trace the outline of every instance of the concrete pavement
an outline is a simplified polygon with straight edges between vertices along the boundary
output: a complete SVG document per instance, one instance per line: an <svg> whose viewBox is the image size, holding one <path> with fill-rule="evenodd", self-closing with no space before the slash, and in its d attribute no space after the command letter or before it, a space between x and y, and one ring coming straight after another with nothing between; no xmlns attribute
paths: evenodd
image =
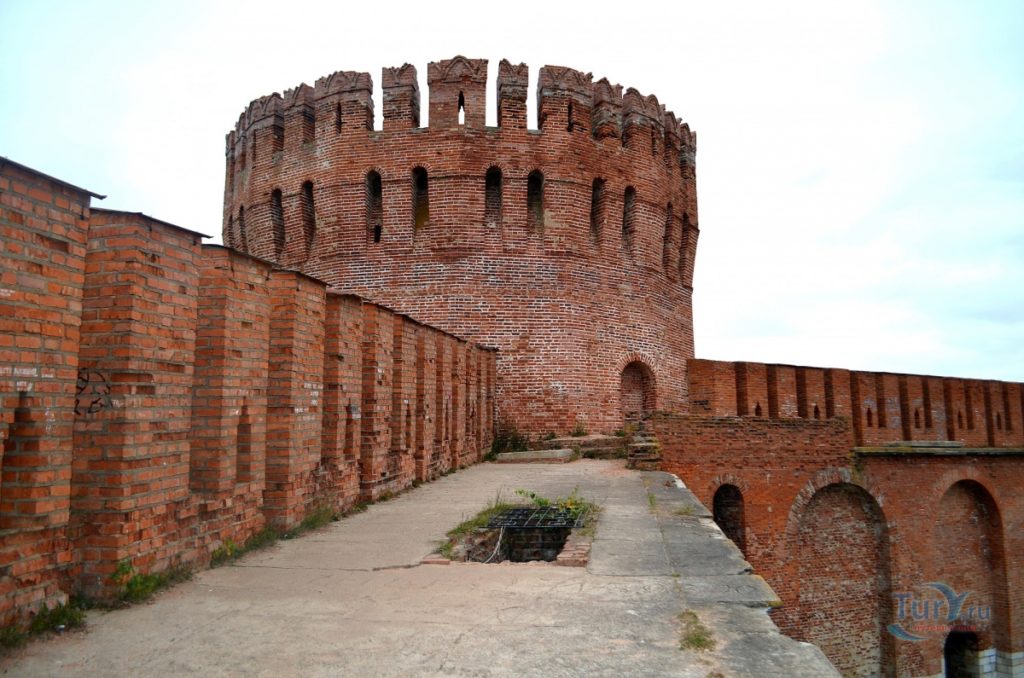
<svg viewBox="0 0 1024 678"><path fill-rule="evenodd" d="M0 673L22 676L553 676L839 676L815 647L782 637L764 612L775 596L710 520L705 508L665 473L627 471L619 461L582 460L558 465L482 464L435 481L295 540L287 540L226 567L206 571L145 603L128 609L89 613L87 630L35 642L0 661ZM446 531L499 497L512 500L518 487L551 497L568 495L574 488L603 507L588 568L558 567L548 563L420 565L444 537ZM680 650L682 625L677 616L686 609L694 609L717 641L714 651Z"/></svg>

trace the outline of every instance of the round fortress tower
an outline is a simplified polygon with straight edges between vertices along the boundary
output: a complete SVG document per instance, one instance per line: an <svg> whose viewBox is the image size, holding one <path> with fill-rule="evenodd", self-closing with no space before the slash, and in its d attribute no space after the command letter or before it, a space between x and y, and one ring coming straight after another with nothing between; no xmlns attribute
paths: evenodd
<svg viewBox="0 0 1024 678"><path fill-rule="evenodd" d="M485 126L486 61L459 57L429 64L429 128L419 125L420 95L413 65L382 69L384 130L373 130L372 80L368 73L340 72L251 102L228 137L223 237L224 244L316 277L475 342L498 349L498 420L530 433L567 432L579 426L592 432L617 430L627 418L656 409L681 409L687 402L686 360L694 355L691 299L698 226L695 181L695 134L655 99L566 67L541 67L538 80L538 130L526 129L527 66L500 62L497 80L498 127Z"/></svg>

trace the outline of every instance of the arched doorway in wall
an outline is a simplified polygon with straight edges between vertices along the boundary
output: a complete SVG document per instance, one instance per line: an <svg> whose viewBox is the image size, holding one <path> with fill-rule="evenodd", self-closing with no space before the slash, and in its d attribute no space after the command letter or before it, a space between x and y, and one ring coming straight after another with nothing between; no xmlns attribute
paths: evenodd
<svg viewBox="0 0 1024 678"><path fill-rule="evenodd" d="M745 553L745 530L744 501L741 491L733 484L724 484L718 488L713 497L713 519L726 536L734 542L741 552Z"/></svg>
<svg viewBox="0 0 1024 678"><path fill-rule="evenodd" d="M841 482L827 485L816 492L804 508L795 537L796 577L798 584L797 604L789 610L789 628L783 630L788 634L817 645L843 675L868 676L887 676L893 674L895 656L892 637L887 630L891 617L891 582L888 527L880 507L872 495L857 485Z"/></svg>
<svg viewBox="0 0 1024 678"><path fill-rule="evenodd" d="M954 631L948 634L944 644L943 652L944 678L978 678L981 674L978 664L979 637L971 632Z"/></svg>
<svg viewBox="0 0 1024 678"><path fill-rule="evenodd" d="M935 580L943 583L958 595L967 595L954 631L966 632L973 636L975 651L990 651L994 648L1007 652L1013 644L1007 621L1011 616L1007 604L1009 593L1006 577L1006 554L1004 550L1002 517L998 504L986 488L977 481L966 479L954 483L946 490L939 503L932 540ZM952 642L964 642L963 638L957 637Z"/></svg>
<svg viewBox="0 0 1024 678"><path fill-rule="evenodd" d="M632 423L640 422L654 410L655 402L655 386L653 373L649 366L640 361L635 360L627 364L622 370L620 395L621 413L625 422Z"/></svg>

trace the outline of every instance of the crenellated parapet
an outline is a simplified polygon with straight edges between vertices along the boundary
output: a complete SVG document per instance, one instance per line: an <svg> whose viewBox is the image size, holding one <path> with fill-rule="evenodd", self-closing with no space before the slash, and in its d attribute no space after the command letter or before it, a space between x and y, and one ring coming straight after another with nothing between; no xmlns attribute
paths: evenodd
<svg viewBox="0 0 1024 678"><path fill-rule="evenodd" d="M540 131L582 133L609 144L615 139L628 149L641 149L665 156L666 162L685 166L693 161L695 143L687 128L652 95L643 95L633 88L626 89L603 78L594 83L592 74L561 66L543 66L539 71L537 81L537 126ZM275 93L255 99L240 116L233 131L227 135L227 158L237 172L267 151L273 153L319 139L359 131L372 132L375 108L372 79L368 73L340 71L317 79L314 87L302 84L281 94ZM458 127L481 129L485 127L486 107L487 60L457 57L428 64L430 127L437 130ZM416 67L410 64L382 69L383 128L386 132L420 128L420 96ZM526 102L529 83L529 67L503 60L499 64L496 96L498 129L527 129Z"/></svg>
<svg viewBox="0 0 1024 678"><path fill-rule="evenodd" d="M618 403L619 374L592 375L616 370L624 355L645 355L661 371L659 406L684 405L686 359L692 357L691 296L698 234L694 135L658 98L569 67L548 65L538 69L532 82L528 65L499 61L494 94L488 95L488 60L457 56L426 64L428 120L421 120L421 95L416 66L409 64L381 69L383 123L375 125L371 75L344 70L251 102L228 137L224 216L224 243L276 264L301 271L457 333L495 345L503 351L499 371L506 382L505 415L524 427L571 431L577 419L611 432L621 424ZM562 381L535 397L515 380L551 381L547 361L563 362ZM536 86L537 120L527 120L528 88ZM497 125L487 125L488 96L496 107ZM598 339L586 334L595 326L608 327ZM591 308L581 308L581 299L598 299ZM496 313L509 320L495 326Z"/></svg>

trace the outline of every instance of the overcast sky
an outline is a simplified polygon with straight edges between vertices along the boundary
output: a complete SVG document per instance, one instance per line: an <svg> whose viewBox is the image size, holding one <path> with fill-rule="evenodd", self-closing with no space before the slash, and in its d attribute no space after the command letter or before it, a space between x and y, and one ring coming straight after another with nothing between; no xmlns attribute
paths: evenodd
<svg viewBox="0 0 1024 678"><path fill-rule="evenodd" d="M249 100L340 70L365 70L373 76L380 127L380 69L410 61L419 71L426 118L426 63L456 55L490 59L490 109L498 60L531 65L530 126L535 126L533 94L537 69L544 64L567 65L655 95L698 133L697 175L701 234L694 282L697 357L1018 380L1024 377L1024 1L788 2L619 4L614 12L601 3L438 3L195 2L114 2L0 0L0 154L109 197L98 205L145 213L220 238L225 136Z"/></svg>

